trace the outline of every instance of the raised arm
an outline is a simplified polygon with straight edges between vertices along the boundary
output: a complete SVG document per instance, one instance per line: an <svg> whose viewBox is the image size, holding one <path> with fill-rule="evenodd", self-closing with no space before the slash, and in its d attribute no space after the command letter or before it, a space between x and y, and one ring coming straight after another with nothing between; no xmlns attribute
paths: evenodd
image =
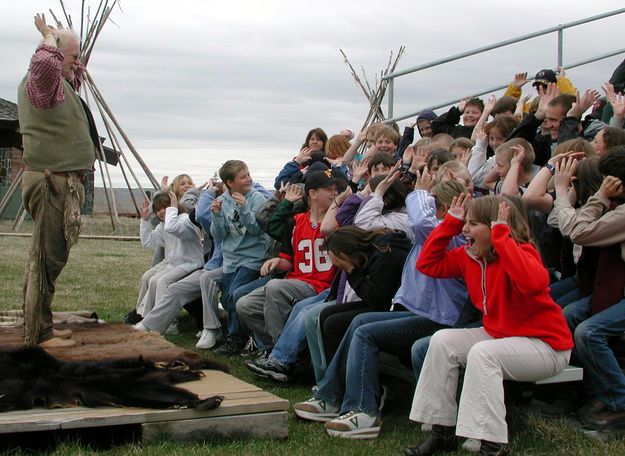
<svg viewBox="0 0 625 456"><path fill-rule="evenodd" d="M484 127L488 120L497 100L497 98L492 94L487 100L485 104L481 115L478 121L475 126L470 139L475 142L477 137L477 134L484 131Z"/></svg>
<svg viewBox="0 0 625 456"><path fill-rule="evenodd" d="M513 154L510 165L510 168L503 181L501 190L501 194L512 196L519 196L519 178L522 172L522 164L525 157L525 152L523 146L518 145L511 147Z"/></svg>
<svg viewBox="0 0 625 456"><path fill-rule="evenodd" d="M419 271L431 277L438 278L461 277L463 272L462 267L462 255L467 256L463 246L448 251L447 248L452 238L461 233L467 206L471 199L471 194L462 194L457 197L454 197L447 215L441 224L435 228L427 239L420 254L417 259L416 266Z"/></svg>

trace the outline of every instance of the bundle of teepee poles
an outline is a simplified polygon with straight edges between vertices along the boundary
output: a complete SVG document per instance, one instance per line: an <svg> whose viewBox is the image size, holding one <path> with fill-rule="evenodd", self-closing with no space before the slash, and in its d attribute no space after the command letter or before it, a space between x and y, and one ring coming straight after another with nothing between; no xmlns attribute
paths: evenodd
<svg viewBox="0 0 625 456"><path fill-rule="evenodd" d="M388 85L388 81L383 79L383 77L394 72L405 51L405 45L400 47L394 59L392 50L388 62L385 69L380 71L380 79L375 75L374 89L369 82L363 67L361 68L364 84L342 49L339 50L343 56L345 62L348 67L353 78L356 83L362 90L369 103L370 108L362 128L363 129L374 123L380 122L384 122L386 118L382 110L381 105Z"/></svg>
<svg viewBox="0 0 625 456"><path fill-rule="evenodd" d="M129 179L129 173L144 198L148 197L136 174L131 167L125 149L129 150L139 164L155 190L161 189L159 183L135 148L105 100L89 72L85 71L81 94L94 115L98 112L111 142L111 147L120 159L118 163L123 177L128 188L137 214L139 214L139 205L135 198ZM81 44L80 59L86 68L93 50L97 39L107 21L111 21L110 14L116 6L121 9L118 0L101 0L92 17L90 5L85 5L85 0L81 0L80 30L75 30L71 15L68 12L63 0L59 0L65 21L64 25L51 9L50 12L58 28L70 28L79 33ZM97 161L111 220L113 230L117 231L119 224L119 216L108 165L101 140L97 152L99 161ZM0 215L5 210L21 182L21 171L5 195L0 203ZM17 232L26 212L21 206L13 229Z"/></svg>

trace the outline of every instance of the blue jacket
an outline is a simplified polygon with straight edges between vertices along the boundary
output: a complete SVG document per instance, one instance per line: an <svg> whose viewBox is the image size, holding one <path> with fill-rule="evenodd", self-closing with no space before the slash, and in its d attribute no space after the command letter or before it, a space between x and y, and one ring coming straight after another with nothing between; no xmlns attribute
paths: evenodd
<svg viewBox="0 0 625 456"><path fill-rule="evenodd" d="M416 260L422 249L425 241L431 232L440 222L436 217L435 199L426 190L415 190L408 195L406 201L407 211L415 238L414 243L403 268L400 288L395 295L393 302L400 304L415 314L444 325L451 326L455 325L466 302L468 294L464 281L460 279L434 279L419 272L416 267ZM448 250L466 244L464 236L456 236L451 240Z"/></svg>
<svg viewBox="0 0 625 456"><path fill-rule="evenodd" d="M261 229L256 220L256 213L266 201L265 197L259 192L253 189L244 195L246 201L243 206L238 206L232 197L227 191L218 198L222 201L221 212L211 214L210 234L216 240L222 240L223 262L223 273L233 273L239 266L244 266L250 269L260 269L267 256L270 238Z"/></svg>

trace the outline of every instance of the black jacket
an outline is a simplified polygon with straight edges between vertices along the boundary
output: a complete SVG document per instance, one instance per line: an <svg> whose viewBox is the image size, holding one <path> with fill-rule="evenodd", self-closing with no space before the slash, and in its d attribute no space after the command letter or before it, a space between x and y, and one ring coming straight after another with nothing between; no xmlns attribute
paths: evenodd
<svg viewBox="0 0 625 456"><path fill-rule="evenodd" d="M375 247L371 247L368 264L363 268L353 270L347 276L347 280L364 304L376 311L386 311L390 309L394 295L400 286L402 270L412 244L403 231L394 231L378 238L375 243L382 251ZM387 245L388 249L384 251Z"/></svg>

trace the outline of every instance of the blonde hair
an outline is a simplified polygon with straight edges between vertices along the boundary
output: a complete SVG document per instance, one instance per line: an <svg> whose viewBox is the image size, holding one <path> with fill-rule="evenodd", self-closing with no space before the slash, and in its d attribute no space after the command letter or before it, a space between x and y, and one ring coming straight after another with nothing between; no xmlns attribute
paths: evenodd
<svg viewBox="0 0 625 456"><path fill-rule="evenodd" d="M514 138L499 145L495 151L495 154L504 157L506 161L511 162L513 155L512 147L521 145L523 147L525 154L522 164L522 168L524 172L530 172L535 159L534 149L530 143L524 139L520 138Z"/></svg>
<svg viewBox="0 0 625 456"><path fill-rule="evenodd" d="M381 123L373 123L367 128L366 133L366 137L369 142L369 140L373 142L374 142L377 137L378 132L385 127L385 125Z"/></svg>
<svg viewBox="0 0 625 456"><path fill-rule="evenodd" d="M172 192L179 198L183 195L179 193L180 191L180 184L181 180L185 178L189 180L193 186L194 184L193 179L187 174L181 174L173 178L170 187Z"/></svg>
<svg viewBox="0 0 625 456"><path fill-rule="evenodd" d="M466 186L461 182L453 180L448 180L437 184L431 189L431 193L434 197L437 206L446 206L450 208L453 198L458 196L462 193L466 193L467 191Z"/></svg>
<svg viewBox="0 0 625 456"><path fill-rule="evenodd" d="M584 152L587 157L591 157L596 155L596 151L590 142L583 138L579 137L580 138L574 138L563 142L557 145L552 154L552 157L563 153L570 152Z"/></svg>
<svg viewBox="0 0 625 456"><path fill-rule="evenodd" d="M438 133L431 138L430 146L433 148L441 147L442 148L448 149L451 144L455 140L452 136L446 133Z"/></svg>
<svg viewBox="0 0 625 456"><path fill-rule="evenodd" d="M471 139L463 137L461 137L456 139L449 145L448 150L451 151L455 148L458 147L464 149L464 150L472 148L475 144Z"/></svg>
<svg viewBox="0 0 625 456"><path fill-rule="evenodd" d="M376 143L379 138L386 138L390 140L394 145L399 145L400 140L400 136L398 132L389 126L384 126L379 129L374 136Z"/></svg>
<svg viewBox="0 0 625 456"><path fill-rule="evenodd" d="M455 160L450 160L441 165L437 173L437 179L439 182L442 181L445 176L445 172L448 168L452 173L458 173L463 172L470 176L469 170L462 162Z"/></svg>

